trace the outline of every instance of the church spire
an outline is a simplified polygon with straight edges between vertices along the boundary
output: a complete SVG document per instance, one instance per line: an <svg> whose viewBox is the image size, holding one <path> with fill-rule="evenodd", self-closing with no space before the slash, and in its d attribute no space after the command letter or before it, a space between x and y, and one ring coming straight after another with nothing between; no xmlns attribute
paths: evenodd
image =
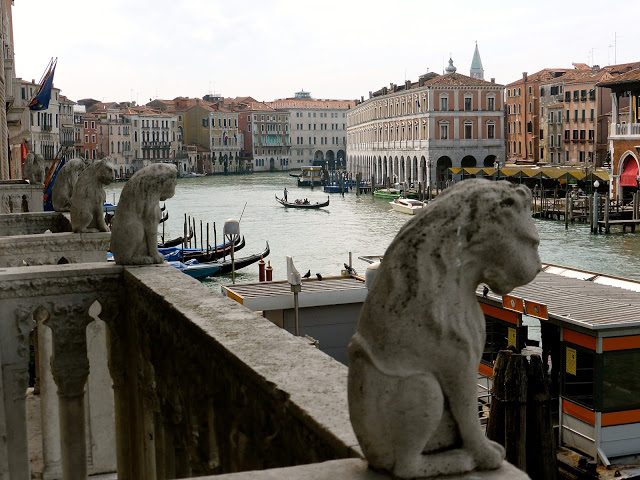
<svg viewBox="0 0 640 480"><path fill-rule="evenodd" d="M484 80L484 72L477 44L477 40L476 42L475 49L470 71L470 76L477 79Z"/></svg>

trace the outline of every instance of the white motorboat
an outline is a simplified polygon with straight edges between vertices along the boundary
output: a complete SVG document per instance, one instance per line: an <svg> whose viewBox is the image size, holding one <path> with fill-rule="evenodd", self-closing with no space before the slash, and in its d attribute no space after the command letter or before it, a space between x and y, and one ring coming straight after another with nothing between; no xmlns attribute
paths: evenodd
<svg viewBox="0 0 640 480"><path fill-rule="evenodd" d="M389 202L393 209L399 212L411 215L415 214L421 210L426 206L426 203L415 199L401 198L397 198L393 201Z"/></svg>

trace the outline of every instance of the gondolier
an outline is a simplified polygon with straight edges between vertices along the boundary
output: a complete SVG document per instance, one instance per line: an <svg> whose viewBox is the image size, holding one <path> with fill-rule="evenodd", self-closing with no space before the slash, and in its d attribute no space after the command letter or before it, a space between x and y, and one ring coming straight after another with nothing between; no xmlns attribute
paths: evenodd
<svg viewBox="0 0 640 480"><path fill-rule="evenodd" d="M288 201L287 194L288 196L288 192L286 186L284 189L284 198L285 202Z"/></svg>

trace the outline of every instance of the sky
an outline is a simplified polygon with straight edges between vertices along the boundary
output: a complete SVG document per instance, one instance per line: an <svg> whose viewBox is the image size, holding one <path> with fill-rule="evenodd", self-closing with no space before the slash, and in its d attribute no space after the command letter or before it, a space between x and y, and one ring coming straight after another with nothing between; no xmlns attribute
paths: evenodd
<svg viewBox="0 0 640 480"><path fill-rule="evenodd" d="M66 0L16 0L13 12L16 76L38 81L51 57L59 57L53 85L73 101L89 97L103 101L135 101L142 105L155 98L172 99L178 96L200 97L212 92L226 97L251 96L261 102L290 97L302 89L318 99L357 99L392 83L401 84L407 79L415 81L426 72L443 73L450 55L459 72L468 75L477 40L486 78L503 85L520 79L523 72L533 73L547 67L571 68L573 62L602 65L640 61L640 50L632 32L623 26L640 17L640 1L622 0L615 3L615 10L593 0L573 1L441 1L415 0L394 1L364 0L248 0L222 2L218 0Z"/></svg>

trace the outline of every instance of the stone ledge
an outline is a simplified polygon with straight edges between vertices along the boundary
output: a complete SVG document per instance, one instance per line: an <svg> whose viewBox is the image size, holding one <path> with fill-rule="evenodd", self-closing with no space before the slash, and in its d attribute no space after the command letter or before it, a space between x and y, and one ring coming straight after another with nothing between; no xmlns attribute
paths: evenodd
<svg viewBox="0 0 640 480"><path fill-rule="evenodd" d="M358 459L344 459L313 464L259 471L252 471L204 477L198 477L191 480L203 480L207 479L226 480L332 480L338 479L361 480L381 480L392 479L391 475L383 474L368 469L366 461ZM467 473L463 475L440 477L431 477L432 479L439 478L443 480L530 480L529 476L512 465L505 461L499 470Z"/></svg>
<svg viewBox="0 0 640 480"><path fill-rule="evenodd" d="M350 423L347 399L347 367L318 350L309 346L304 339L293 335L252 312L236 302L213 291L167 264L152 266L125 267L125 286L130 291L136 288L144 289L144 295L165 312L172 311L180 314L216 344L216 349L226 356L238 374L250 376L252 383L269 397L287 399L284 405L287 411L334 450L336 457L361 457L362 453Z"/></svg>

